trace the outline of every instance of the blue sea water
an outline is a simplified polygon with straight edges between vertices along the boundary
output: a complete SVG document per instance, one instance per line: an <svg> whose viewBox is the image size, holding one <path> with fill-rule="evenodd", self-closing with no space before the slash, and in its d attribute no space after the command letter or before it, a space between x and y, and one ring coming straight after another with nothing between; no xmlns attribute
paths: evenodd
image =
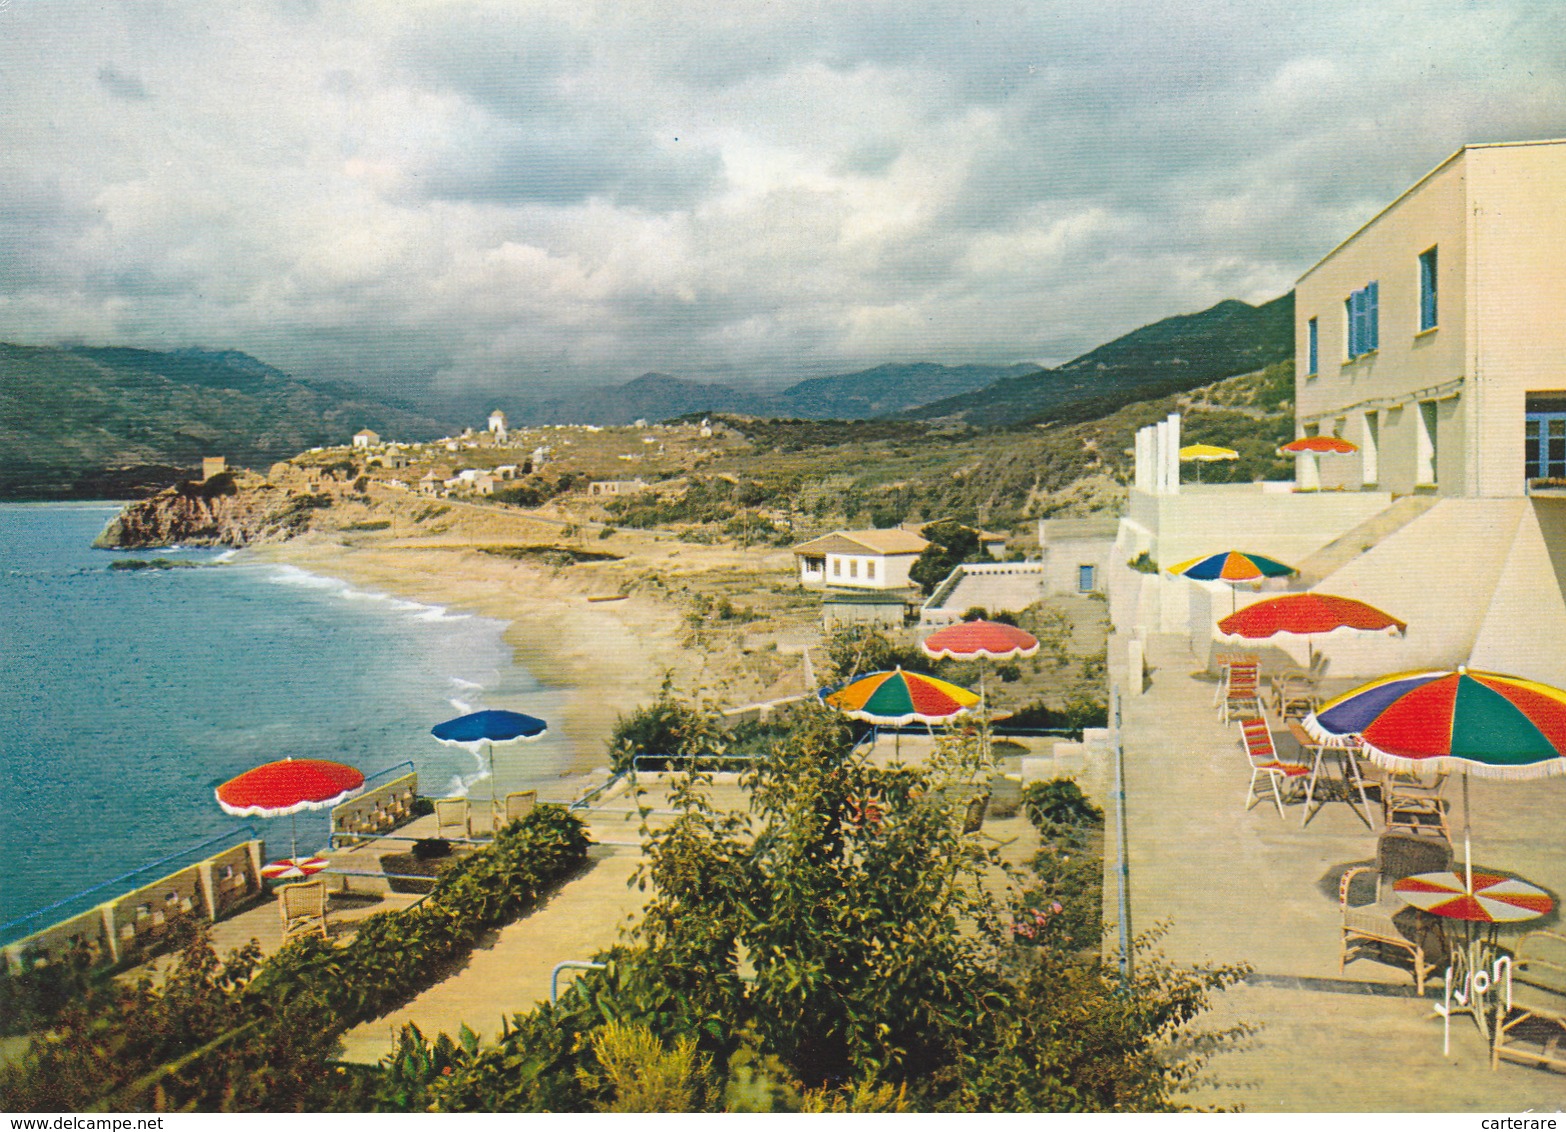
<svg viewBox="0 0 1566 1132"><path fill-rule="evenodd" d="M554 696L513 664L501 622L364 591L286 566L249 562L244 554L202 549L132 553L90 549L91 541L118 509L110 504L46 505L0 504L0 923L245 824L256 827L275 857L289 849L289 819L235 819L216 806L213 787L253 766L287 756L334 759L373 773L412 760L424 794L489 793L481 759L433 740L428 728L456 713L501 706L549 718ZM500 789L548 784L568 762L564 742L554 737L497 753ZM326 844L327 815L316 811L297 817L299 850L315 850ZM198 569L110 570L115 558L172 557L202 564ZM35 930L59 917L48 914L0 932L0 940Z"/></svg>

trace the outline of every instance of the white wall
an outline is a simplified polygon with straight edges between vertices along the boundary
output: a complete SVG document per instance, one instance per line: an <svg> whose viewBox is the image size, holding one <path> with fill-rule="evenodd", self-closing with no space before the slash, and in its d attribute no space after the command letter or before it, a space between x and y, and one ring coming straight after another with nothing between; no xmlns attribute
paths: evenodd
<svg viewBox="0 0 1566 1132"><path fill-rule="evenodd" d="M850 554L828 553L825 578L826 584L837 587L884 590L901 588L909 585L908 572L917 555L900 555L888 556L869 554ZM869 575L873 567L874 577Z"/></svg>

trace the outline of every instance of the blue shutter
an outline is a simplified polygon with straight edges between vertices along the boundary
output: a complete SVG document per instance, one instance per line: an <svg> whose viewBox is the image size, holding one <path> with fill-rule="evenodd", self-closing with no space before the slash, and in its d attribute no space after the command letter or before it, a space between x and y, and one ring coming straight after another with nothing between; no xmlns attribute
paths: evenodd
<svg viewBox="0 0 1566 1132"><path fill-rule="evenodd" d="M1436 326L1438 321L1437 286L1437 249L1433 248L1419 256L1421 299L1420 330L1427 330Z"/></svg>
<svg viewBox="0 0 1566 1132"><path fill-rule="evenodd" d="M1373 281L1366 285L1366 351L1375 350L1379 348L1378 287L1378 282Z"/></svg>
<svg viewBox="0 0 1566 1132"><path fill-rule="evenodd" d="M1308 322L1308 373L1315 374L1318 370L1318 320L1312 317Z"/></svg>

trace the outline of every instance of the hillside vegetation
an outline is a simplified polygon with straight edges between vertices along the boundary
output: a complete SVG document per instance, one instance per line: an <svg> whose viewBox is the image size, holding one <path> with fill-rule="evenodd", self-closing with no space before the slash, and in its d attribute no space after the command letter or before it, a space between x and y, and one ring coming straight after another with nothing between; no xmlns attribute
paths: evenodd
<svg viewBox="0 0 1566 1132"><path fill-rule="evenodd" d="M1256 371L1292 356L1294 296L1291 292L1258 307L1230 299L1199 313L1168 318L1140 328L1059 367L1004 379L982 390L940 400L902 414L907 417L929 420L949 418L984 427L1007 426L1065 419L1084 420L1131 401L1184 392L1230 376Z"/></svg>
<svg viewBox="0 0 1566 1132"><path fill-rule="evenodd" d="M44 499L125 496L169 485L208 455L224 455L233 465L262 466L313 446L345 443L361 427L404 439L430 438L449 430L440 420L376 400L360 389L298 381L242 353L192 350L165 352L118 348L0 346L0 498Z"/></svg>

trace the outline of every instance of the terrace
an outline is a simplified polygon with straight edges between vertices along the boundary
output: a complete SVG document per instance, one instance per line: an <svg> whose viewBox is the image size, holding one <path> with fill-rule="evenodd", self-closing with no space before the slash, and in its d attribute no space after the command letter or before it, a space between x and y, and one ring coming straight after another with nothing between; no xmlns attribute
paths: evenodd
<svg viewBox="0 0 1566 1132"><path fill-rule="evenodd" d="M1255 974L1220 996L1204 1024L1215 1028L1244 1022L1261 1028L1239 1048L1217 1054L1192 1102L1262 1111L1460 1111L1558 1109L1566 1102L1566 1076L1507 1063L1492 1072L1486 1042L1467 1015L1451 1019L1451 1057L1442 1055L1442 1020L1431 1011L1442 995L1439 974L1425 1001L1416 998L1409 970L1362 957L1339 974L1338 877L1351 865L1370 863L1377 837L1347 805L1327 804L1302 828L1300 805L1286 806L1283 821L1270 803L1243 809L1249 769L1233 727L1220 724L1213 709L1214 682L1184 636L1150 635L1144 642L1150 676L1142 694L1123 697L1122 730L1130 922L1136 932L1167 924L1159 949L1177 964L1248 962ZM1566 845L1557 834L1566 802L1566 779L1522 782L1471 781L1474 864L1522 876L1553 892L1566 885ZM1111 671L1125 672L1128 640L1111 640ZM1526 927L1554 927L1559 907ZM1105 894L1114 919L1115 883L1112 869ZM1460 794L1453 779L1454 820L1461 822ZM1285 731L1277 737L1281 755L1291 742ZM1503 947L1518 931L1502 930Z"/></svg>

